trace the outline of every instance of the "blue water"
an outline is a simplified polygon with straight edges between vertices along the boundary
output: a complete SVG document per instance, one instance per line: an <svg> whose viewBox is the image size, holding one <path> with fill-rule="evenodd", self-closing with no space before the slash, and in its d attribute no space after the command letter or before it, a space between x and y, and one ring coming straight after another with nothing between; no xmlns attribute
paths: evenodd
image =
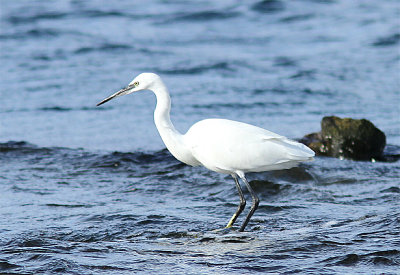
<svg viewBox="0 0 400 275"><path fill-rule="evenodd" d="M243 234L238 232L238 225L227 231L213 231L224 227L236 209L238 198L233 180L200 167L187 167L176 160L166 151L153 122L154 94L144 92L116 99L100 107L95 107L96 103L126 85L139 73L149 71L159 74L170 89L172 100L171 118L177 129L184 133L195 121L210 117L221 117L247 122L295 139L319 130L322 117L326 115L369 119L387 135L387 154L400 154L400 5L398 1L299 0L295 1L57 1L0 1L0 273L23 274L122 274L143 273L200 274L243 273L372 274L398 274L400 263L400 162L366 162L317 157L314 161L289 170L248 175L251 183L261 200L260 206Z"/></svg>

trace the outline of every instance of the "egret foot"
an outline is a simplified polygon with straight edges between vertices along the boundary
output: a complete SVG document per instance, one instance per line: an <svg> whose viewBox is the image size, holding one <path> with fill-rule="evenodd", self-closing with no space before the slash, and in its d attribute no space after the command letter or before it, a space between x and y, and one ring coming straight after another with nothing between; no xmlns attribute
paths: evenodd
<svg viewBox="0 0 400 275"><path fill-rule="evenodd" d="M226 233L230 232L231 228L225 227L224 228L216 229L215 229L210 232L217 233Z"/></svg>

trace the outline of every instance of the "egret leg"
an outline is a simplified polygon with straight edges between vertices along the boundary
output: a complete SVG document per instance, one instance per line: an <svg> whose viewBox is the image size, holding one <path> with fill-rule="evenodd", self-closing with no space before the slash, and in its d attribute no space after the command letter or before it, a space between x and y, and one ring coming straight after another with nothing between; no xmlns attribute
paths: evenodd
<svg viewBox="0 0 400 275"><path fill-rule="evenodd" d="M245 207L246 205L246 201L243 195L242 190L239 183L237 178L235 174L233 177L235 181L235 182L238 192L240 198L240 202L237 210L228 223L226 227L226 228L230 228L235 222L237 218L241 213Z"/></svg>
<svg viewBox="0 0 400 275"><path fill-rule="evenodd" d="M259 199L251 187L244 175L240 175L241 178L246 185L246 186L250 193L252 197L252 205L250 211L247 216L240 229L239 232L243 232L253 214L258 207L259 203Z"/></svg>

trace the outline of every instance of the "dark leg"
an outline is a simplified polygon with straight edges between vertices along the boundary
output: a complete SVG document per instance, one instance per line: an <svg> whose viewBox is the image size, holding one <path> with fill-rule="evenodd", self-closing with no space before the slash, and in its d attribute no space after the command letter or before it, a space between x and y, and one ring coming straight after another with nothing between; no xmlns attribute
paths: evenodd
<svg viewBox="0 0 400 275"><path fill-rule="evenodd" d="M236 175L233 176L239 194L240 200L240 202L237 210L228 223L226 227L226 228L230 228L235 222L237 218L241 213L245 207L246 203L246 201L244 197L239 183Z"/></svg>
<svg viewBox="0 0 400 275"><path fill-rule="evenodd" d="M252 197L252 205L250 211L247 216L239 231L242 232L243 232L253 214L258 207L259 203L259 199L255 193L246 179L244 175L241 175L241 178L246 185Z"/></svg>

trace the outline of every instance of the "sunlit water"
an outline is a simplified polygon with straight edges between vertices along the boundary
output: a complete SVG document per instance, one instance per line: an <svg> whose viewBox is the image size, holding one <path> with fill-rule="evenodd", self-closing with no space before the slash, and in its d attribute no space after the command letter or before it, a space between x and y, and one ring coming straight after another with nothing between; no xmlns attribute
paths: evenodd
<svg viewBox="0 0 400 275"><path fill-rule="evenodd" d="M195 121L210 117L223 117L251 123L293 138L318 130L321 118L325 115L368 119L387 134L387 154L400 154L399 5L397 1L321 1L314 0L276 1L206 1L198 2L176 1L29 1L1 1L0 51L0 273L35 274L45 273L94 274L170 273L174 274L269 273L304 273L313 274L373 273L398 274L400 263L400 162L367 162L318 157L312 162L290 170L248 175L251 183L261 200L260 206L243 234L234 226L231 230L215 231L224 227L236 209L238 197L232 178L199 168L189 167L178 162L165 149L153 123L154 95L144 92L117 99L100 107L94 107L97 102L129 83L139 72L150 71L160 74L169 88L172 96L172 121L184 133Z"/></svg>

